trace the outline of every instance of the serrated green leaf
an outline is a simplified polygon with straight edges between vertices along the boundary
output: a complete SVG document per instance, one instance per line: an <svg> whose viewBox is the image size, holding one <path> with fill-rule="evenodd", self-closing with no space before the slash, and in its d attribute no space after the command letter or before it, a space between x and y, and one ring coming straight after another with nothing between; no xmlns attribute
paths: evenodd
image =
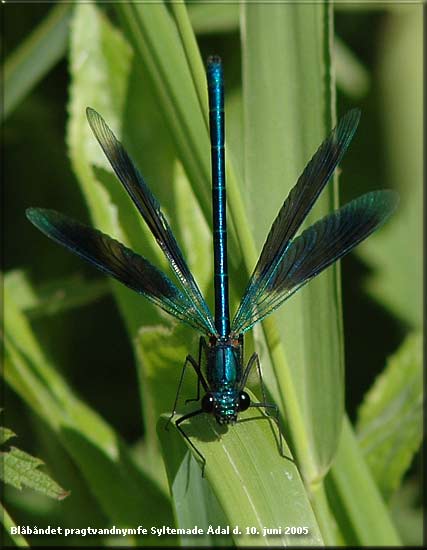
<svg viewBox="0 0 427 550"><path fill-rule="evenodd" d="M358 412L357 435L364 455L384 498L389 499L400 483L415 454L419 449L422 440L423 398L422 349L422 339L420 334L409 335L400 348L387 362L387 366L367 394Z"/></svg>
<svg viewBox="0 0 427 550"><path fill-rule="evenodd" d="M25 486L33 489L49 497L61 500L69 495L69 491L65 490L61 487L47 474L39 470L39 466L43 465L43 461L15 447L11 447L10 451L0 453L0 479L18 489L22 489Z"/></svg>

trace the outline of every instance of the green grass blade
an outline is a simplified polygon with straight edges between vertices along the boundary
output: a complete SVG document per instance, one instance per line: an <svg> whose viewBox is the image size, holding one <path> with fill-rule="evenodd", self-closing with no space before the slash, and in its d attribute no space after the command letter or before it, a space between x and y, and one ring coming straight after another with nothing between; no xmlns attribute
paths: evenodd
<svg viewBox="0 0 427 550"><path fill-rule="evenodd" d="M413 334L407 338L399 349L388 361L386 367L367 394L359 410L357 433L361 449L383 496L387 501L400 484L403 476L409 466L422 441L422 413L423 393L422 357L422 343L420 334Z"/></svg>
<svg viewBox="0 0 427 550"><path fill-rule="evenodd" d="M202 415L181 425L206 459L205 478L202 483L208 484L216 498L231 528L239 526L241 533L237 534L230 533L229 539L239 546L274 546L322 545L322 538L303 483L288 447L284 444L284 457L280 456L275 435L277 431L273 422L251 408L242 417L242 421L228 429L219 427L213 418ZM171 487L182 492L184 486L193 489L193 483L200 483L201 468L190 469L182 437L176 432L175 441L171 441L173 429L165 433L164 426L166 419L159 426L159 432L168 466L168 474ZM307 526L308 535L285 534L285 526ZM168 460L169 452L173 445L181 445L181 459L177 461L175 452L170 454L176 458ZM263 534L263 527L270 528L282 527L281 534L273 535ZM252 535L246 532L246 527L255 527L259 533ZM208 522L212 523L210 513Z"/></svg>
<svg viewBox="0 0 427 550"><path fill-rule="evenodd" d="M332 126L332 99L330 71L330 15L327 6L322 4L310 5L278 4L269 6L246 4L244 10L243 73L244 77L245 177L252 229L259 249L263 243L272 220L306 164ZM307 483L315 483L326 473L337 447L343 412L343 368L340 297L338 283L338 269L335 265L294 296L275 316L276 328L269 319L263 326L269 352L273 360L274 374L270 372L277 384L285 416L291 431L294 448ZM323 215L335 204L334 186L330 185L316 205L310 221ZM277 326L283 327L280 336L286 344L285 357L276 338L279 334Z"/></svg>
<svg viewBox="0 0 427 550"><path fill-rule="evenodd" d="M179 0L171 5L177 28L186 57L188 65L191 71L193 83L197 94L200 110L204 117L206 128L209 128L208 113L208 104L206 94L206 78L205 67L202 61L198 48L196 39L185 4L182 0Z"/></svg>
<svg viewBox="0 0 427 550"><path fill-rule="evenodd" d="M228 526L228 520L223 511L220 504L205 479L201 477L201 469L195 458L184 446L181 436L177 436L174 425L169 425L168 431L165 430L165 417L158 422L158 432L167 460L167 465L170 476L170 490L175 513L176 524L179 528L189 530L186 534L180 536L180 542L182 546L225 547L230 546L230 536L219 533L208 533L209 526ZM198 536L194 536L194 532L189 534L196 527L204 532Z"/></svg>
<svg viewBox="0 0 427 550"><path fill-rule="evenodd" d="M153 85L158 103L165 116L165 122L169 127L175 149L184 168L205 219L210 225L211 215L210 164L209 155L210 147L208 130L206 125L207 113L201 109L203 95L207 97L205 81L201 83L200 70L201 64L199 52L195 50L195 44L187 24L181 22L187 18L182 13L183 7L178 7L181 37L185 35L184 46L164 3L145 5L133 4L117 4L116 8L120 17L125 34L134 48L136 65L145 69ZM228 154L227 169L227 180L230 215L229 247L230 251L229 258L231 280L243 290L242 275L242 249L250 250L249 257L254 258L255 254L252 239L250 234L235 172ZM191 62L191 67L186 63L187 59Z"/></svg>
<svg viewBox="0 0 427 550"><path fill-rule="evenodd" d="M226 436L227 446L223 448L223 440L215 442L215 422L206 415L202 415L195 423L191 423L189 433L196 445L206 457L208 466L206 472L209 488L199 486L201 471L197 467L196 477L191 477L192 482L188 489L188 462L183 463L183 442L181 436L172 437L174 430L164 431L164 422L158 429L166 464L179 527L189 528L191 522L207 527L225 516L226 524L242 523L244 515L249 512L238 507L233 511L229 505L230 492L241 483L242 479L256 479L261 488L257 494L254 488L251 494L251 511L245 522L250 525L256 515L264 525L272 526L280 519L288 525L301 525L310 519L310 532L314 538L308 541L304 539L307 544L315 544L318 531L307 495L294 462L289 460L289 453L285 451L286 459L280 457L274 433L273 423L260 419L260 412L244 414L243 422L230 428ZM143 381L152 388L154 408L149 421L155 421L156 416L162 409L166 395L171 407L177 388L177 379L189 342L182 327L166 333L163 328L153 328L140 331L138 349L145 367ZM183 414L189 410L181 406L183 399L195 396L196 382L194 373L190 370L184 380L178 414ZM275 514L274 519L265 500L271 491ZM296 523L295 510L301 511L300 523ZM189 494L198 494L200 498L196 501L189 498ZM238 539L237 544L249 544L248 539ZM286 478L298 479L294 487ZM290 499L284 498L285 494L293 495ZM176 351L182 360L176 360ZM203 539L206 545L209 539Z"/></svg>
<svg viewBox="0 0 427 550"><path fill-rule="evenodd" d="M72 11L72 5L67 3L54 6L46 17L30 35L5 62L3 75L4 79L4 95L2 115L4 120L30 92L36 85L65 54L68 36L68 28Z"/></svg>
<svg viewBox="0 0 427 550"><path fill-rule="evenodd" d="M374 481L368 466L365 462L349 421L345 419L337 454L332 468L326 480L326 484L330 503L336 520L345 539L345 544L349 546L401 546L401 541L391 520L389 512Z"/></svg>
<svg viewBox="0 0 427 550"><path fill-rule="evenodd" d="M133 47L138 63L146 68L154 87L173 138L175 148L194 189L206 219L210 219L210 191L209 186L210 176L208 131L201 112L198 99L186 60L186 56L170 15L163 3L146 5L138 4L117 4L116 7L126 35Z"/></svg>
<svg viewBox="0 0 427 550"><path fill-rule="evenodd" d="M239 26L239 20L240 16L238 3L200 3L198 4L188 4L188 10L192 26L197 34L206 34L237 31Z"/></svg>
<svg viewBox="0 0 427 550"><path fill-rule="evenodd" d="M310 525L311 539L293 536L294 544L316 544L320 535L307 495L296 466L285 446L285 458L280 457L274 432L274 424L266 419L260 419L260 412L244 414L243 422L230 428L228 433L220 441L216 441L218 426L205 414L185 428L207 460L206 478L209 482L208 488L200 484L201 468L188 470L189 465L187 459L183 460L183 439L178 433L173 436L174 429L165 431L163 422L158 429L166 464L179 528L189 528L192 522L205 528L216 522L226 525L252 525L257 518L256 525L273 526L285 523L290 526ZM172 406L177 384L177 374L182 364L176 361L176 350L182 358L187 350L183 328L178 328L173 332L166 333L162 328L141 330L138 349L146 368L144 372L144 382L152 388L155 408L149 422L154 421L166 396ZM181 394L183 399L194 396L196 385L194 373L190 371L187 375ZM246 480L257 479L256 484L248 488L244 485L239 496L229 496ZM237 498L248 498L245 491L250 493L250 509L238 505L233 509ZM250 539L237 537L236 545L250 544ZM191 494L200 495L197 501L190 499ZM267 544L267 539L262 538L258 543ZM290 545L290 541L284 536L284 544ZM188 411L180 407L180 414ZM267 504L270 493L272 504ZM208 544L209 537L202 540ZM189 475L192 481L188 487ZM294 516L297 511L302 516Z"/></svg>
<svg viewBox="0 0 427 550"><path fill-rule="evenodd" d="M8 533L11 539L17 547L29 547L29 545L25 538L21 535L17 534L10 534L12 531L12 529L17 529L17 526L7 511L0 500L0 514L1 522L3 526L6 533ZM6 541L3 539L4 543Z"/></svg>

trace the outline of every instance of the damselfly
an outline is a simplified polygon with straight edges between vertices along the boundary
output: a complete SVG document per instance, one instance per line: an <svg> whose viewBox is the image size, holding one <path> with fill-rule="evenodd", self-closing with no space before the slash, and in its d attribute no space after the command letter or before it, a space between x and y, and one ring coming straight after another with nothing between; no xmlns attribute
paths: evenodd
<svg viewBox="0 0 427 550"><path fill-rule="evenodd" d="M243 338L245 333L271 313L300 288L380 227L395 209L398 201L396 193L386 190L367 193L326 216L296 237L297 232L343 156L356 130L360 116L358 109L348 112L316 152L284 202L271 228L237 311L231 321L229 313L229 284L228 279L224 135L224 88L222 62L218 56L208 58L207 70L211 148L215 315L211 313L187 264L158 202L122 145L116 138L101 116L91 108L86 109L88 121L109 162L147 224L170 264L180 284L180 289L161 271L144 258L111 237L52 210L33 208L27 210L28 219L49 237L138 293L142 295L173 316L201 333L198 361L189 354L185 360L171 419L176 411L178 397L186 367L191 364L198 377L197 400L200 400L200 385L204 392L198 409L182 416L176 422L177 427L204 463L205 459L185 433L181 425L186 420L202 413L211 413L219 424L232 424L247 407L260 407L273 412L273 418L278 419L277 406L266 402L259 359L255 352L244 365ZM263 401L253 403L245 389L250 372L255 365L260 377Z"/></svg>

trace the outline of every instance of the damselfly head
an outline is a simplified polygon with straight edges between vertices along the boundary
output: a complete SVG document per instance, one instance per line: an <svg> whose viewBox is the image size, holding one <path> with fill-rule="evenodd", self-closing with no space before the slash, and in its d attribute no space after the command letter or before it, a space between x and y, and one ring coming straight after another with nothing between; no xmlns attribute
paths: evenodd
<svg viewBox="0 0 427 550"><path fill-rule="evenodd" d="M214 415L218 424L223 425L233 424L237 421L238 413L247 410L250 405L250 396L244 391L226 391L224 392L208 392L202 399L201 405L203 412Z"/></svg>

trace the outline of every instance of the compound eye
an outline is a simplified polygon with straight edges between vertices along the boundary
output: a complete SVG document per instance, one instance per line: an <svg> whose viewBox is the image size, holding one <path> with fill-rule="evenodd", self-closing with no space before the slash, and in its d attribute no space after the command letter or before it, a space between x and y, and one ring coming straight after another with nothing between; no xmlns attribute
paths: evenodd
<svg viewBox="0 0 427 550"><path fill-rule="evenodd" d="M207 413L212 413L215 407L215 400L214 396L210 393L206 393L203 397L201 402L202 410Z"/></svg>
<svg viewBox="0 0 427 550"><path fill-rule="evenodd" d="M250 405L250 398L248 394L244 391L243 391L239 393L238 404L239 411L244 411L248 409Z"/></svg>

